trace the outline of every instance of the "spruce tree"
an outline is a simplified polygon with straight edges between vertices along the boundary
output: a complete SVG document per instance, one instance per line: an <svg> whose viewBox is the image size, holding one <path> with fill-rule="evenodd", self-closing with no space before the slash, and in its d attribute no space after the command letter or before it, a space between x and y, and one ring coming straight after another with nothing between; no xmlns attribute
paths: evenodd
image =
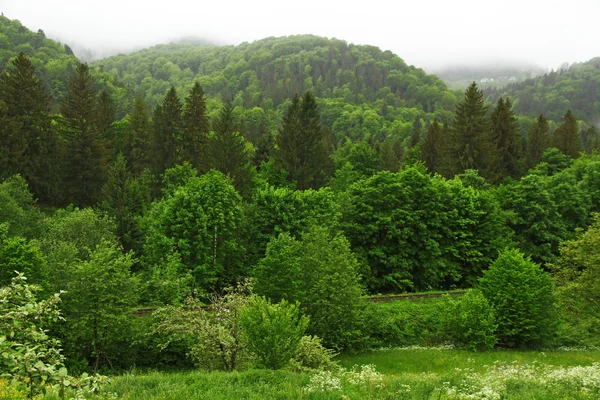
<svg viewBox="0 0 600 400"><path fill-rule="evenodd" d="M478 170L482 176L489 178L493 175L491 169L495 159L495 150L490 133L490 122L487 116L487 107L484 103L482 91L478 87L474 81L465 91L464 100L457 105L450 140L448 146L448 160L451 174L458 174L470 169Z"/></svg>
<svg viewBox="0 0 600 400"><path fill-rule="evenodd" d="M577 121L570 108L563 117L562 123L554 133L554 146L561 151L561 152L574 158L578 157L581 150L581 144L578 131Z"/></svg>
<svg viewBox="0 0 600 400"><path fill-rule="evenodd" d="M596 150L600 150L600 135L597 129L593 124L586 130L582 131L582 141L583 149L586 153L590 153Z"/></svg>
<svg viewBox="0 0 600 400"><path fill-rule="evenodd" d="M105 147L110 158L116 157L117 154L122 151L122 144L117 139L115 135L115 131L112 127L113 122L116 120L116 108L110 96L106 90L103 90L98 97L96 109L97 113L97 125L99 136Z"/></svg>
<svg viewBox="0 0 600 400"><path fill-rule="evenodd" d="M106 150L98 128L96 104L97 93L87 63L79 65L70 80L70 86L61 106L61 113L63 117L62 135L67 144L65 161L64 188L67 201L72 202L79 206L83 207L95 204L100 197L101 188L105 180L107 164Z"/></svg>
<svg viewBox="0 0 600 400"><path fill-rule="evenodd" d="M376 148L379 152L380 164L380 169L389 171L394 172L398 172L401 166L404 155L404 150L402 146L398 140L387 137L384 141L380 143L376 143Z"/></svg>
<svg viewBox="0 0 600 400"><path fill-rule="evenodd" d="M299 190L311 188L319 188L327 181L330 169L330 147L320 123L320 115L315 97L308 90L301 99L296 94L286 113L282 127L277 138L278 150L276 157L277 166L288 172L288 179L296 182Z"/></svg>
<svg viewBox="0 0 600 400"><path fill-rule="evenodd" d="M442 129L436 118L428 128L421 152L421 158L428 170L431 174L438 172L442 148Z"/></svg>
<svg viewBox="0 0 600 400"><path fill-rule="evenodd" d="M214 126L214 134L210 140L210 153L209 158L210 162L209 167L217 170L230 177L233 181L234 186L240 194L247 196L250 194L252 174L251 163L251 156L247 149L245 140L239 132L239 127L233 115L233 104L228 100L224 105Z"/></svg>
<svg viewBox="0 0 600 400"><path fill-rule="evenodd" d="M494 110L491 116L491 127L492 141L496 148L497 154L496 162L493 169L493 173L498 181L509 176L515 178L519 177L520 171L519 164L521 149L521 140L518 132L519 128L516 118L512 109L512 104L509 98L504 99L500 97Z"/></svg>
<svg viewBox="0 0 600 400"><path fill-rule="evenodd" d="M183 141L180 145L180 149L179 153L182 161L189 161L194 167L203 172L207 171L206 167L207 163L206 157L208 141L208 134L210 130L209 122L206 111L206 104L202 87L196 82L185 101L182 118L183 126Z"/></svg>
<svg viewBox="0 0 600 400"><path fill-rule="evenodd" d="M59 186L56 182L58 177L56 147L56 137L51 125L51 119L49 114L50 98L41 80L36 76L34 67L30 60L21 52L0 77L0 179L14 174L19 173L27 180L33 192L39 197L46 200L51 200L53 190Z"/></svg>
<svg viewBox="0 0 600 400"><path fill-rule="evenodd" d="M413 123L413 128L409 144L409 148L413 148L419 144L421 140L422 126L420 117L417 117Z"/></svg>
<svg viewBox="0 0 600 400"><path fill-rule="evenodd" d="M152 141L153 165L153 169L156 176L160 176L166 169L174 167L177 163L177 151L179 144L183 140L181 127L182 105L174 87L170 88L162 104L156 106L153 117L153 136Z"/></svg>
<svg viewBox="0 0 600 400"><path fill-rule="evenodd" d="M126 140L125 152L127 157L128 164L130 169L135 176L141 175L145 169L150 169L152 165L151 143L151 126L147 109L146 104L141 96L138 96L134 102L133 108L128 117L129 121L129 133Z"/></svg>
<svg viewBox="0 0 600 400"><path fill-rule="evenodd" d="M536 166L540 162L545 151L550 145L549 125L547 119L541 113L536 120L529 133L527 140L525 162L526 168L530 169Z"/></svg>

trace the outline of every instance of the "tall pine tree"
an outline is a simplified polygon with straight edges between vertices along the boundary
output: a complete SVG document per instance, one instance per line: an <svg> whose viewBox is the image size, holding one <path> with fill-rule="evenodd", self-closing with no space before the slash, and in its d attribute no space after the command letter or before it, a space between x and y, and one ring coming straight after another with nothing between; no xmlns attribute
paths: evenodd
<svg viewBox="0 0 600 400"><path fill-rule="evenodd" d="M435 118L428 128L421 152L421 160L424 161L425 165L430 173L432 174L439 171L440 160L442 153L442 128Z"/></svg>
<svg viewBox="0 0 600 400"><path fill-rule="evenodd" d="M457 105L454 120L454 124L451 130L451 137L448 143L448 149L447 160L449 168L449 175L459 174L469 169L478 170L482 176L489 178L493 175L491 169L496 157L494 145L491 140L490 129L490 122L487 116L487 107L484 103L482 91L478 87L474 81L465 91L464 100Z"/></svg>
<svg viewBox="0 0 600 400"><path fill-rule="evenodd" d="M58 188L57 180L60 173L57 169L56 136L51 124L51 119L49 114L50 98L43 84L36 75L31 61L21 52L0 77L0 179L19 173L26 179L36 195L44 200L50 200L54 197L52 192Z"/></svg>
<svg viewBox="0 0 600 400"><path fill-rule="evenodd" d="M321 187L328 180L331 168L330 147L320 123L320 115L316 101L311 92L307 91L301 99L296 94L284 118L282 127L277 138L278 151L276 155L276 162L278 167L288 171L288 179L296 182L299 190Z"/></svg>
<svg viewBox="0 0 600 400"><path fill-rule="evenodd" d="M228 100L224 105L214 126L214 133L210 140L210 162L209 167L217 170L230 177L233 181L234 186L240 194L247 196L250 194L252 174L251 163L251 155L248 151L245 140L239 132L239 127L233 115L233 104Z"/></svg>
<svg viewBox="0 0 600 400"><path fill-rule="evenodd" d="M207 157L208 135L210 128L209 121L207 116L204 92L200 84L196 82L185 101L183 112L183 142L181 143L179 153L182 161L188 161L197 169L203 172L207 171L207 164L206 155Z"/></svg>
<svg viewBox="0 0 600 400"><path fill-rule="evenodd" d="M87 63L79 65L70 80L70 86L61 106L61 113L63 117L62 135L67 144L65 159L64 181L63 185L67 201L83 207L95 204L99 200L102 186L105 180L107 165L107 157L105 145L102 140L98 127L96 104L97 93Z"/></svg>
<svg viewBox="0 0 600 400"><path fill-rule="evenodd" d="M125 152L127 159L129 168L135 176L140 176L145 169L151 169L152 165L152 157L151 150L152 146L151 127L148 111L145 103L142 97L137 97L134 102L132 110L128 117L129 125L129 132L126 141Z"/></svg>
<svg viewBox="0 0 600 400"><path fill-rule="evenodd" d="M153 133L152 144L153 162L153 170L156 176L163 174L166 169L174 167L178 163L177 150L183 138L182 129L182 105L174 87L172 87L167 93L163 103L156 106L154 111L153 120Z"/></svg>
<svg viewBox="0 0 600 400"><path fill-rule="evenodd" d="M555 147L561 151L561 152L574 158L578 157L581 150L581 144L578 132L577 120L570 109L569 109L563 117L563 120L561 124L554 133L553 141Z"/></svg>
<svg viewBox="0 0 600 400"><path fill-rule="evenodd" d="M547 119L541 113L536 120L529 133L527 140L525 162L526 168L530 169L536 166L540 162L545 151L550 145L549 125Z"/></svg>
<svg viewBox="0 0 600 400"><path fill-rule="evenodd" d="M493 172L497 182L508 176L516 178L520 175L519 161L521 156L521 139L518 132L519 128L516 118L512 109L512 104L509 98L504 99L500 97L491 116L491 127L492 141L496 148L497 154L496 162L493 168Z"/></svg>

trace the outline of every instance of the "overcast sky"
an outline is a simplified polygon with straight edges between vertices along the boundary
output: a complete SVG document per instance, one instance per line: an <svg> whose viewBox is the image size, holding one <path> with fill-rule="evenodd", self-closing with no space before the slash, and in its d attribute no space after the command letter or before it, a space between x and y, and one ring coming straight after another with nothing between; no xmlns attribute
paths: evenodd
<svg viewBox="0 0 600 400"><path fill-rule="evenodd" d="M501 1L461 0L393 0L389 1L321 0L280 1L270 0L167 0L0 0L0 11L9 18L19 20L31 30L43 29L48 36L70 44L76 43L102 54L113 53L168 42L183 36L200 36L219 43L234 44L268 37L307 33L340 39L359 44L370 44L396 53L408 63L431 70L447 64L471 64L484 61L533 63L546 68L555 68L563 62L585 61L600 54L599 26L600 0L505 0Z"/></svg>

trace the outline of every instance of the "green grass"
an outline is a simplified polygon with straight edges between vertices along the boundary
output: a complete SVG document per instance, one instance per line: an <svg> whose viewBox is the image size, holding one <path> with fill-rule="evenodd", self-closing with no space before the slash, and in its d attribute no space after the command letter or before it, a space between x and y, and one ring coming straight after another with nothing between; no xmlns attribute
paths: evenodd
<svg viewBox="0 0 600 400"><path fill-rule="evenodd" d="M412 348L374 351L360 354L346 354L338 357L345 371L318 377L314 374L279 371L252 370L232 373L220 372L209 373L198 371L171 373L156 372L127 374L113 378L97 398L136 400L173 399L418 399L442 400L471 398L482 399L491 393L501 397L487 397L506 400L553 399L600 399L600 363L600 351L547 352L533 351L491 351L478 353L454 350L417 349ZM367 370L360 374L351 374L347 371L357 364L372 364L380 374ZM331 390L310 391L309 387L316 387L320 383ZM585 377L587 383L582 383L581 377ZM334 388L339 383L339 389Z"/></svg>
<svg viewBox="0 0 600 400"><path fill-rule="evenodd" d="M350 368L354 365L374 364L377 370L387 375L392 375L422 373L448 374L453 372L456 367L462 369L469 368L480 371L492 366L495 362L514 363L521 365L540 363L556 366L570 367L579 365L588 366L600 361L600 351L519 351L497 350L482 352L473 352L461 350L450 350L416 349L408 348L404 349L379 350L356 354L349 354L337 356L339 361L343 367Z"/></svg>

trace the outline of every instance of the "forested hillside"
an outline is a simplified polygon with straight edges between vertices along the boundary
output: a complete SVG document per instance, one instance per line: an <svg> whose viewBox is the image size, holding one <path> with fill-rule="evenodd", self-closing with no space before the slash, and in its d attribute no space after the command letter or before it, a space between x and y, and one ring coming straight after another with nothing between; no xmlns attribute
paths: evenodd
<svg viewBox="0 0 600 400"><path fill-rule="evenodd" d="M514 100L515 112L520 115L528 116L533 118L543 113L548 119L559 123L565 114L565 110L570 109L581 119L587 122L596 124L600 123L600 58L595 58L588 61L574 64L532 79L510 84L503 88L491 89L486 92L486 98L493 103L501 96L508 96Z"/></svg>
<svg viewBox="0 0 600 400"><path fill-rule="evenodd" d="M349 45L342 41L302 35L228 47L181 45L159 46L127 56L115 56L91 66L69 58L62 66L68 79L65 89L51 93L47 79L24 50L12 57L0 75L0 349L3 355L0 371L29 386L31 396L50 381L67 383L65 364L77 371L196 365L206 369L279 368L292 362L299 371L331 364L331 353L322 346L339 350L451 341L465 348L528 347L551 345L597 345L598 261L598 232L600 205L600 133L566 106L559 121L518 116L512 105L522 100L501 97L491 105L475 82L457 95L436 78L375 47ZM456 302L446 300L427 317L389 312L366 305L365 295L457 289L475 289ZM15 40L27 51L34 36L23 28ZM135 309L159 308L151 317L139 317Z"/></svg>
<svg viewBox="0 0 600 400"><path fill-rule="evenodd" d="M22 52L29 57L36 70L38 75L46 84L52 97L58 100L67 89L69 76L77 60L69 47L47 38L41 28L35 34L17 20L11 20L2 15L0 19L0 70L4 70L9 64L12 59Z"/></svg>

